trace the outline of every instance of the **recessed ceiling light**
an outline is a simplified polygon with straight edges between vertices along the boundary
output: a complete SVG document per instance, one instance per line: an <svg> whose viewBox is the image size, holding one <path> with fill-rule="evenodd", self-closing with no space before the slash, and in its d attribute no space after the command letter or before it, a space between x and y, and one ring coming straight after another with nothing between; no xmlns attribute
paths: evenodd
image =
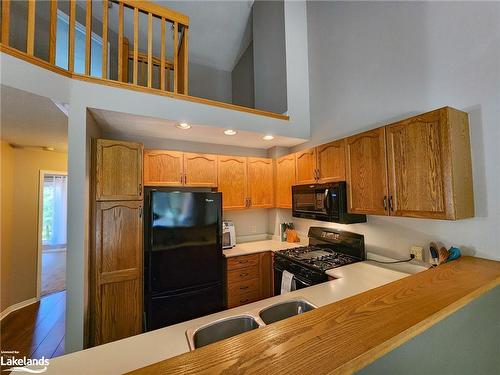
<svg viewBox="0 0 500 375"><path fill-rule="evenodd" d="M184 130L190 129L191 127L192 126L186 123L180 123L175 126L178 128Z"/></svg>
<svg viewBox="0 0 500 375"><path fill-rule="evenodd" d="M230 136L236 135L238 133L235 130L231 129L226 129L228 130L224 130L224 134Z"/></svg>
<svg viewBox="0 0 500 375"><path fill-rule="evenodd" d="M273 140L274 138L274 136L272 135L266 135L261 139L268 141Z"/></svg>

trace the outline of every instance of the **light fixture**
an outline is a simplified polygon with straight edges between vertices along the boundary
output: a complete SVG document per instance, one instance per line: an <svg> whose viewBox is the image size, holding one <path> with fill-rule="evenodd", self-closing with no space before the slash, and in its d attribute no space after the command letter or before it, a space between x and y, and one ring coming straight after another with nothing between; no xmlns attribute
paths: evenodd
<svg viewBox="0 0 500 375"><path fill-rule="evenodd" d="M224 129L224 134L230 136L236 135L238 133L235 130L231 129L226 129L225 131Z"/></svg>
<svg viewBox="0 0 500 375"><path fill-rule="evenodd" d="M272 135L264 135L262 139L266 141L269 141L274 139L274 136Z"/></svg>
<svg viewBox="0 0 500 375"><path fill-rule="evenodd" d="M190 125L186 123L180 123L175 125L176 127L182 130L187 130L191 128L191 125Z"/></svg>

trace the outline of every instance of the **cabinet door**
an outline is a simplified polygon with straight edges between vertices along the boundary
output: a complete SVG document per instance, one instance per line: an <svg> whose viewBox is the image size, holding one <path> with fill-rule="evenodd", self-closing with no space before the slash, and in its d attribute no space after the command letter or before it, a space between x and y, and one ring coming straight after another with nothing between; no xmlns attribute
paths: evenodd
<svg viewBox="0 0 500 375"><path fill-rule="evenodd" d="M318 182L322 183L336 181L345 181L345 140L339 140L316 147L317 157L317 167L319 175L319 179Z"/></svg>
<svg viewBox="0 0 500 375"><path fill-rule="evenodd" d="M267 251L268 252L261 252L259 255L259 263L260 273L259 277L260 295L261 299L269 298L273 296L273 284L272 280L274 275L273 268L273 262L271 252Z"/></svg>
<svg viewBox="0 0 500 375"><path fill-rule="evenodd" d="M249 158L247 159L248 167L248 192L250 200L250 206L256 208L268 208L273 207L273 198L274 192L273 179L273 163L272 159L264 158Z"/></svg>
<svg viewBox="0 0 500 375"><path fill-rule="evenodd" d="M347 175L348 199L348 208L349 212L354 213L388 215L388 208L387 170L386 159L385 134L385 128L382 127L377 129L359 134L346 139L346 157Z"/></svg>
<svg viewBox="0 0 500 375"><path fill-rule="evenodd" d="M215 155L202 154L188 153L184 153L184 185L194 187L217 187L217 156Z"/></svg>
<svg viewBox="0 0 500 375"><path fill-rule="evenodd" d="M389 186L391 201L390 209L391 215L434 218L439 219L448 218L445 185L451 186L451 176L445 176L444 169L446 162L444 151L446 134L446 117L441 118L442 112L438 110L390 125L386 127L387 139ZM449 184L445 183L445 178L449 178Z"/></svg>
<svg viewBox="0 0 500 375"><path fill-rule="evenodd" d="M315 183L317 179L316 176L316 148L312 148L310 149L304 150L295 154L296 158L296 172L297 184L302 184Z"/></svg>
<svg viewBox="0 0 500 375"><path fill-rule="evenodd" d="M276 164L276 206L280 208L292 208L292 194L291 187L296 184L296 181L295 154L291 154L277 159Z"/></svg>
<svg viewBox="0 0 500 375"><path fill-rule="evenodd" d="M95 144L96 160L96 199L100 201L111 200L138 200L142 199L142 159L143 149L142 144L138 143L117 141L98 139Z"/></svg>
<svg viewBox="0 0 500 375"><path fill-rule="evenodd" d="M174 151L152 150L144 150L144 185L149 186L179 186L183 184L183 153Z"/></svg>
<svg viewBox="0 0 500 375"><path fill-rule="evenodd" d="M142 201L122 201L120 202L100 202L96 203L95 222L95 240L92 253L92 266L91 273L92 277L91 320L93 324L91 335L92 345L99 345L141 333L142 327L142 235Z"/></svg>
<svg viewBox="0 0 500 375"><path fill-rule="evenodd" d="M225 156L218 156L218 191L222 193L223 205L223 209L227 210L234 209L243 209L247 207L247 162L245 157Z"/></svg>

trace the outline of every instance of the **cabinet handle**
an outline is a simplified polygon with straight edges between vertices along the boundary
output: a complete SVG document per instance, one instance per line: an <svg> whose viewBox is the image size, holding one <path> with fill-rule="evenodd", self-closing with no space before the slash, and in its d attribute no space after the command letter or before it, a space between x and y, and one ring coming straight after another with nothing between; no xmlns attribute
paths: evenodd
<svg viewBox="0 0 500 375"><path fill-rule="evenodd" d="M139 183L139 196L143 195L142 194L142 183Z"/></svg>
<svg viewBox="0 0 500 375"><path fill-rule="evenodd" d="M184 174L184 184L187 184L187 174Z"/></svg>
<svg viewBox="0 0 500 375"><path fill-rule="evenodd" d="M248 298L246 299L244 299L240 300L240 303L243 303L248 302Z"/></svg>
<svg viewBox="0 0 500 375"><path fill-rule="evenodd" d="M248 201L248 207L251 207L251 199L249 196Z"/></svg>
<svg viewBox="0 0 500 375"><path fill-rule="evenodd" d="M180 175L180 184L183 184L184 182L184 177L182 173Z"/></svg>
<svg viewBox="0 0 500 375"><path fill-rule="evenodd" d="M248 276L248 273L242 273L241 272L240 277L243 277Z"/></svg>
<svg viewBox="0 0 500 375"><path fill-rule="evenodd" d="M241 264L248 263L248 260L239 260L238 262Z"/></svg>
<svg viewBox="0 0 500 375"><path fill-rule="evenodd" d="M139 217L142 218L143 212L143 207L140 207L139 212Z"/></svg>
<svg viewBox="0 0 500 375"><path fill-rule="evenodd" d="M393 203L393 199L392 194L389 198L389 206L391 211L394 211Z"/></svg>
<svg viewBox="0 0 500 375"><path fill-rule="evenodd" d="M238 289L243 290L249 289L248 288L248 286L243 286Z"/></svg>
<svg viewBox="0 0 500 375"><path fill-rule="evenodd" d="M383 201L384 211L387 211L387 196L384 196Z"/></svg>

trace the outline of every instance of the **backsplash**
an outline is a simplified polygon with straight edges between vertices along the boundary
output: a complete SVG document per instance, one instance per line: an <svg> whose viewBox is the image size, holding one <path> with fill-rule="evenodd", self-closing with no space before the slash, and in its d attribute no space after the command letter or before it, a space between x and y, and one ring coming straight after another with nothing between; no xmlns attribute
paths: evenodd
<svg viewBox="0 0 500 375"><path fill-rule="evenodd" d="M269 216L266 209L247 209L249 210L229 211L225 211L223 214L223 218L234 222L236 234L236 241L237 243L253 241L264 240L269 238Z"/></svg>

